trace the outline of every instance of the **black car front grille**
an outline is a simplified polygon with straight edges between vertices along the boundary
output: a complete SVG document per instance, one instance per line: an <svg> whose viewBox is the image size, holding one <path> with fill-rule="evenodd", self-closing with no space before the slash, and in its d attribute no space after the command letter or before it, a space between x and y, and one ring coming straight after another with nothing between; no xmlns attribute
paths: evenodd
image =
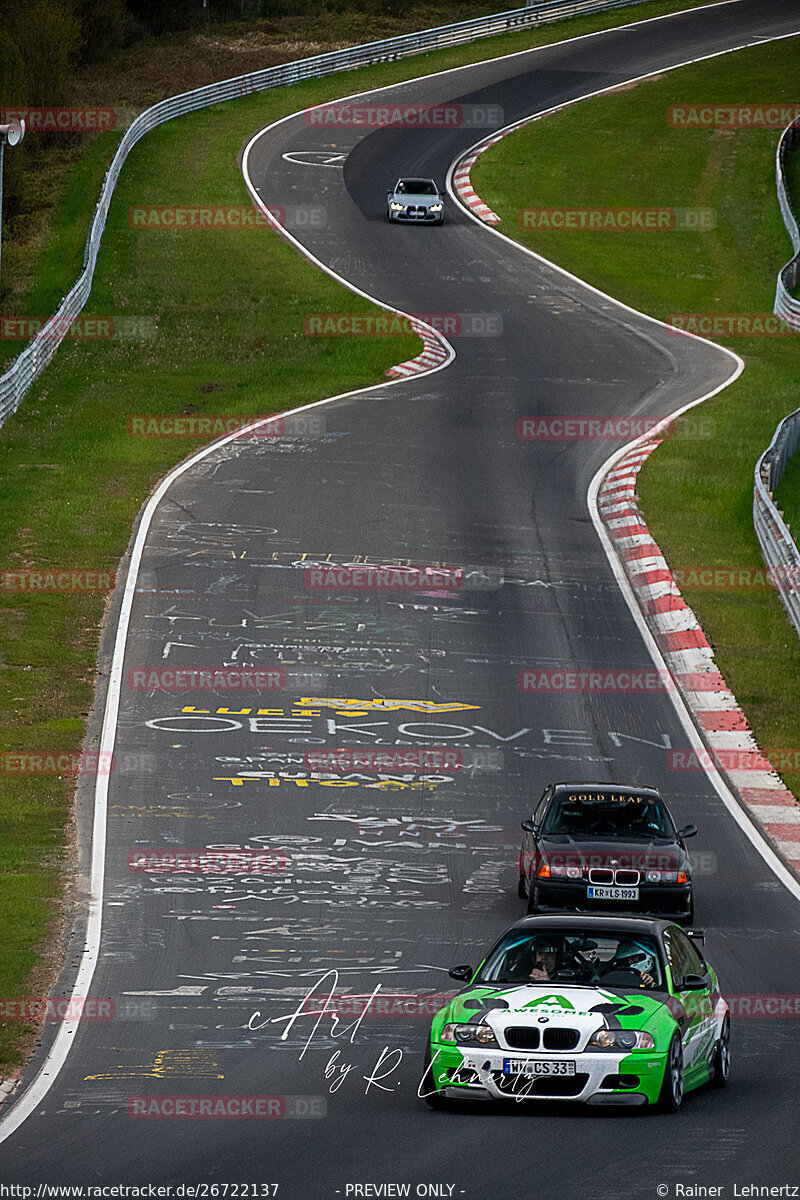
<svg viewBox="0 0 800 1200"><path fill-rule="evenodd" d="M580 1035L578 1030L568 1028L554 1027L544 1029L542 1043L544 1048L555 1050L572 1050L579 1044Z"/></svg>
<svg viewBox="0 0 800 1200"><path fill-rule="evenodd" d="M517 1049L538 1049L540 1045L540 1032L538 1028L522 1027L510 1027L505 1030L505 1039L508 1045Z"/></svg>
<svg viewBox="0 0 800 1200"><path fill-rule="evenodd" d="M540 1032L537 1027L517 1026L509 1026L504 1033L504 1037L508 1045L514 1049L535 1050L541 1047L551 1050L572 1050L578 1045L580 1038L579 1031L571 1028L549 1027Z"/></svg>

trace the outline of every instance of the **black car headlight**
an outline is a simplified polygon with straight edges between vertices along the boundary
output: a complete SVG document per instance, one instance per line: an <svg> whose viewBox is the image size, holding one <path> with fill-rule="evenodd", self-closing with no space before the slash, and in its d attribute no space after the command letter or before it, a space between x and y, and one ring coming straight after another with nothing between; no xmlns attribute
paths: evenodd
<svg viewBox="0 0 800 1200"><path fill-rule="evenodd" d="M653 1049L655 1044L652 1036L645 1031L601 1028L590 1038L586 1048L608 1050Z"/></svg>
<svg viewBox="0 0 800 1200"><path fill-rule="evenodd" d="M459 1045L492 1046L497 1048L498 1044L493 1031L489 1025L483 1023L479 1024L448 1024L444 1026L441 1037L445 1041L453 1042Z"/></svg>
<svg viewBox="0 0 800 1200"><path fill-rule="evenodd" d="M689 881L688 876L688 872L685 870L678 871L674 870L662 870L648 869L645 874L646 883L665 884L685 884Z"/></svg>

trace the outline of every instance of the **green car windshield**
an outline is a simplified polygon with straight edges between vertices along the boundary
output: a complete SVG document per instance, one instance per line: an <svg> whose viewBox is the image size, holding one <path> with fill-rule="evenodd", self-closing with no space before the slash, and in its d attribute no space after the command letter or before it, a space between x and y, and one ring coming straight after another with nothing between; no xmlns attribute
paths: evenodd
<svg viewBox="0 0 800 1200"><path fill-rule="evenodd" d="M561 985L603 987L625 990L664 990L664 975L655 939L651 936L599 930L588 932L561 928L557 931L511 930L489 954L474 984Z"/></svg>
<svg viewBox="0 0 800 1200"><path fill-rule="evenodd" d="M657 796L616 791L571 792L556 796L549 805L542 831L544 835L569 835L575 837L604 837L640 839L667 838L674 840L676 831L668 811Z"/></svg>

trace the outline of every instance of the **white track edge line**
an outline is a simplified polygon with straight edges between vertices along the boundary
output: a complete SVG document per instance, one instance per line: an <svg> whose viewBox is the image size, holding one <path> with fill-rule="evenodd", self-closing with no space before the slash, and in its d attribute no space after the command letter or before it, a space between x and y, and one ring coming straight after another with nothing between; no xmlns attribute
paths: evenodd
<svg viewBox="0 0 800 1200"><path fill-rule="evenodd" d="M103 753L106 746L114 747L116 733L116 717L120 700L119 687L138 567L144 548L144 541L157 506L170 486L181 474L206 456L258 426L261 422L251 425L211 444L171 471L164 479L146 505L134 544L118 623L106 702L99 753ZM98 777L95 793L95 809L93 821L89 907L86 931L86 947L72 993L72 998L79 998L78 985L89 987L98 960L102 920L106 838L108 782L106 777ZM0 1116L0 1144L4 1141L27 1119L54 1082L71 1048L72 1038L78 1027L77 1021L69 1021L62 1024L39 1072L6 1114ZM380 88L367 89L326 103L333 103L399 87L432 78L548 49L661 20L684 16L688 13L741 2L741 0L717 0L716 3L683 9L640 21L632 22L538 47L529 47L520 51L419 76ZM355 287L318 260L268 214L276 228L310 260L348 289L389 311L399 311ZM281 415L290 415L352 396L361 395L374 390L407 382L407 378L403 377L365 388L353 390L289 410ZM529 254L624 308L641 316L647 316L625 305L546 260L507 238L497 230L481 221L461 205L474 220L513 245ZM447 346L450 355L445 362L424 373L432 374L449 366L455 357L454 348L437 331L428 326L435 338ZM302 114L306 109L301 109L259 131L248 143L243 160L243 171L251 147L259 136L284 121ZM267 208L252 186L249 176L245 171L245 184L260 206ZM453 195L449 185L452 166L447 175L448 192ZM777 865L788 875L782 863L776 858ZM751 44L763 44L764 38L760 40ZM797 34L787 34L780 37L791 37ZM112 709L114 722L111 726ZM764 849L773 854L766 845ZM684 334L693 338L697 335ZM464 157L462 153L457 161Z"/></svg>

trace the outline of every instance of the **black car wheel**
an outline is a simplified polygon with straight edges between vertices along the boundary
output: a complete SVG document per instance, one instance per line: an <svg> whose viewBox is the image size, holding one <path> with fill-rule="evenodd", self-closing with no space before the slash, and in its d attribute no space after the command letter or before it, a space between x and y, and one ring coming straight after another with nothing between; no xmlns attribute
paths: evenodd
<svg viewBox="0 0 800 1200"><path fill-rule="evenodd" d="M713 1086L720 1088L725 1087L729 1079L731 1062L730 1051L730 1023L728 1015L724 1019L720 1037L716 1044L713 1060Z"/></svg>
<svg viewBox="0 0 800 1200"><path fill-rule="evenodd" d="M536 889L532 882L529 879L528 884L527 906L526 910L528 915L536 914L539 910L537 900Z"/></svg>
<svg viewBox="0 0 800 1200"><path fill-rule="evenodd" d="M683 1052L680 1036L676 1031L670 1043L661 1091L659 1098L659 1107L668 1112L676 1112L680 1107L683 1097Z"/></svg>
<svg viewBox="0 0 800 1200"><path fill-rule="evenodd" d="M520 874L518 881L518 899L526 899L528 894L527 890L526 879L524 875Z"/></svg>

